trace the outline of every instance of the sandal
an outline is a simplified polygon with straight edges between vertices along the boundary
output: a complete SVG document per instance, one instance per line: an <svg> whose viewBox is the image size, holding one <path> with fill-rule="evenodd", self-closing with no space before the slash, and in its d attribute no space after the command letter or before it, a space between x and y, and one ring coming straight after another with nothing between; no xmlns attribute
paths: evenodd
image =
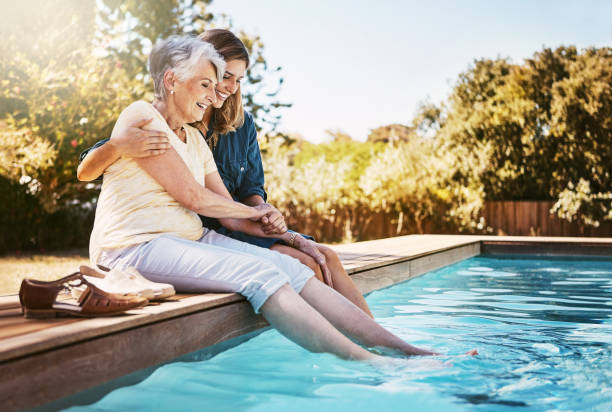
<svg viewBox="0 0 612 412"><path fill-rule="evenodd" d="M48 282L29 279L23 279L21 286L19 296L24 316L28 318L48 318L71 315L85 317L110 316L120 314L128 310L145 306L149 301L145 298L128 294L117 294L105 292L86 280L81 272L76 272L70 275L55 281ZM73 288L86 287L80 295L76 304L67 303L68 301L56 301L58 294L63 291L70 293Z"/></svg>

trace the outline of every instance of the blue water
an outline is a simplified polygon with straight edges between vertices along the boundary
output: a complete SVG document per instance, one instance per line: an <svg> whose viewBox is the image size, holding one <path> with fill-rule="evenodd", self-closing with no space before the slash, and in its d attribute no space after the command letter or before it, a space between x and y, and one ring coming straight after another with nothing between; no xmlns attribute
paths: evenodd
<svg viewBox="0 0 612 412"><path fill-rule="evenodd" d="M139 384L114 390L94 404L69 410L194 411L352 411L485 411L612 410L612 260L544 258L476 257L430 273L425 276L370 294L367 300L378 322L414 345L428 347L450 355L457 355L476 347L480 353L478 357L446 356L439 358L445 365L432 368L431 359L417 358L405 363L380 369L361 363L340 360L330 355L309 353L270 329L244 343L204 360L201 354L194 354L189 361L171 363L159 368Z"/></svg>

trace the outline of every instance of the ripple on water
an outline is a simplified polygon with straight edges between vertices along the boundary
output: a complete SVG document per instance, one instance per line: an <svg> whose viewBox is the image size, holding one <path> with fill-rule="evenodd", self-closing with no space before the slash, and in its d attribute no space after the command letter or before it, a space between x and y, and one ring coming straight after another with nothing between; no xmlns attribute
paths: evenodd
<svg viewBox="0 0 612 412"><path fill-rule="evenodd" d="M379 323L410 343L449 354L435 360L441 368L414 361L384 368L340 360L330 355L308 353L271 329L211 358L194 354L192 362L175 362L162 366L139 384L115 390L93 405L72 410L243 410L268 412L273 410L318 411L426 410L431 411L496 411L519 407L526 410L612 410L612 317L609 306L612 302L612 281L604 277L612 273L612 260L502 259L478 256L387 289L371 293L366 299ZM479 357L456 356L474 348L479 350Z"/></svg>
<svg viewBox="0 0 612 412"><path fill-rule="evenodd" d="M469 270L477 272L489 272L494 270L493 268L482 266L471 266L473 267L468 267L468 271Z"/></svg>
<svg viewBox="0 0 612 412"><path fill-rule="evenodd" d="M542 351L546 353L551 353L558 354L560 351L559 347L549 343L535 343L537 344L533 344L533 347Z"/></svg>
<svg viewBox="0 0 612 412"><path fill-rule="evenodd" d="M471 288L470 290L477 292L490 293L506 293L513 292L513 290L511 289L507 289L483 288Z"/></svg>
<svg viewBox="0 0 612 412"><path fill-rule="evenodd" d="M518 274L510 272L502 271L475 271L473 267L469 270L461 270L456 273L461 276L468 276L489 277L496 278L511 277L518 276Z"/></svg>
<svg viewBox="0 0 612 412"><path fill-rule="evenodd" d="M556 285L590 285L591 283L592 282L576 281L553 281L555 282L551 282L551 284Z"/></svg>

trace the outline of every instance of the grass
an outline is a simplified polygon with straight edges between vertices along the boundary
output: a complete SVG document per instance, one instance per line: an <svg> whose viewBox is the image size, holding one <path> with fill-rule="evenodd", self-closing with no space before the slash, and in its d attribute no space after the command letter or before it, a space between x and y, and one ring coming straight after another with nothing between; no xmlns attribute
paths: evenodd
<svg viewBox="0 0 612 412"><path fill-rule="evenodd" d="M4 256L0 257L0 295L14 294L18 293L21 281L25 278L32 278L42 280L52 280L57 279L72 273L81 265L89 263L87 250L73 250L71 251L39 254L27 254Z"/></svg>

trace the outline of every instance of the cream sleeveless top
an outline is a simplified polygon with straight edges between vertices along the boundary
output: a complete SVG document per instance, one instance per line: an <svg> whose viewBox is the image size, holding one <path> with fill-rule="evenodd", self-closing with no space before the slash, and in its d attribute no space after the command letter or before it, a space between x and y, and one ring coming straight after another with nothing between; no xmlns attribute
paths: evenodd
<svg viewBox="0 0 612 412"><path fill-rule="evenodd" d="M126 247L149 241L163 234L167 234L191 240L197 240L203 235L204 231L201 221L196 213L183 207L173 198L146 172L131 158L123 157L108 167L104 174L101 192L98 200L93 231L90 240L89 252L92 263L96 263L103 249L114 249ZM114 127L113 132L124 129L129 125L144 118L154 118L146 129L165 131L172 146L184 161L198 183L205 187L205 175L217 171L212 153L197 129L185 125L186 142L181 141L170 128L161 114L149 102L137 101L128 106L120 115Z"/></svg>

